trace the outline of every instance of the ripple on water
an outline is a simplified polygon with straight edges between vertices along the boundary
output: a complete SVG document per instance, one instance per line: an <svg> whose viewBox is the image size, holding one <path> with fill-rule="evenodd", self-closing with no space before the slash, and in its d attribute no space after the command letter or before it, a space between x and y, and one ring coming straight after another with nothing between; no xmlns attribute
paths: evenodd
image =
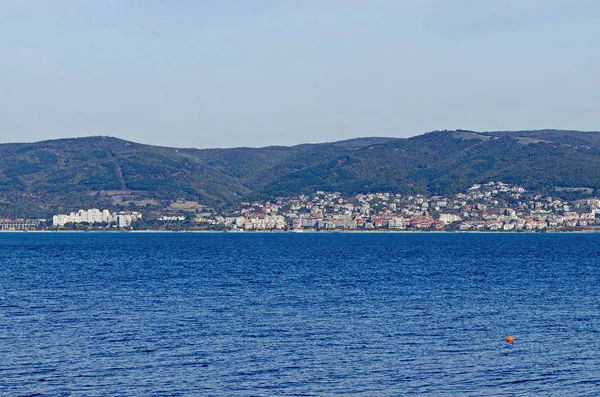
<svg viewBox="0 0 600 397"><path fill-rule="evenodd" d="M0 243L3 259L0 274L0 394L8 396L199 395L379 395L504 395L527 394L556 395L597 395L600 342L600 235L380 234L125 234L100 233L8 234ZM511 345L503 340L509 334L516 338Z"/></svg>

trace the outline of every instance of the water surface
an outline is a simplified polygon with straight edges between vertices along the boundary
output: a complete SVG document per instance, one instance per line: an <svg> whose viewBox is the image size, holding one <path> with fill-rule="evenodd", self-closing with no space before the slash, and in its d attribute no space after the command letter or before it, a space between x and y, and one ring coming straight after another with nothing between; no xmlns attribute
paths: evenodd
<svg viewBox="0 0 600 397"><path fill-rule="evenodd" d="M209 396L436 395L512 395L522 393L549 395L596 395L600 393L600 236L591 234L496 234L338 233L334 234L222 233L5 233L0 236L0 396L97 396L114 395L137 396ZM503 341L508 334L515 337L513 345Z"/></svg>

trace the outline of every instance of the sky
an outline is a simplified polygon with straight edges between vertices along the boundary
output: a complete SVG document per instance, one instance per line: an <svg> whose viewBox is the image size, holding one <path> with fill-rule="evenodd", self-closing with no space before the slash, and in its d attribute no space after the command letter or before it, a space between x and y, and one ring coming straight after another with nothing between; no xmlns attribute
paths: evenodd
<svg viewBox="0 0 600 397"><path fill-rule="evenodd" d="M368 136L408 137L439 129L464 129L480 131L555 128L563 129L600 130L600 3L596 0L231 0L52 0L0 0L0 142L26 142L60 138L106 135L147 144L194 148L285 145L332 141Z"/></svg>

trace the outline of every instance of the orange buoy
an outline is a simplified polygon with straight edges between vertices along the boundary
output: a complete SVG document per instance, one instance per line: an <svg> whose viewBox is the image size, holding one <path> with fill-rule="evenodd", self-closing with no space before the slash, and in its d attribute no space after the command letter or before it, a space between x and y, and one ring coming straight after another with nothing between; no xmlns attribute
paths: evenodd
<svg viewBox="0 0 600 397"><path fill-rule="evenodd" d="M509 336L505 338L505 341L508 343L512 343L514 342L514 338L511 336Z"/></svg>

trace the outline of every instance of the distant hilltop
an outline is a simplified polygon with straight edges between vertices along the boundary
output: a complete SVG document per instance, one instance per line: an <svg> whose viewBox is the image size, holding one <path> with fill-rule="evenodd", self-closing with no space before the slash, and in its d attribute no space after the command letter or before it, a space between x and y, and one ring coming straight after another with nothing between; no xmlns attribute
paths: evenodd
<svg viewBox="0 0 600 397"><path fill-rule="evenodd" d="M186 211L201 214L206 206L222 208L247 200L263 199L319 191L335 191L347 194L386 192L406 194L447 195L464 191L474 184L497 180L522 186L529 191L538 191L569 199L593 197L600 186L600 132L554 130L481 132L464 130L444 130L403 139L373 137L326 143L256 148L209 149L172 148L146 145L108 137L94 137L53 140L34 143L0 144L0 217L43 217L75 211L80 208L106 208L116 212L128 210L152 214Z"/></svg>

